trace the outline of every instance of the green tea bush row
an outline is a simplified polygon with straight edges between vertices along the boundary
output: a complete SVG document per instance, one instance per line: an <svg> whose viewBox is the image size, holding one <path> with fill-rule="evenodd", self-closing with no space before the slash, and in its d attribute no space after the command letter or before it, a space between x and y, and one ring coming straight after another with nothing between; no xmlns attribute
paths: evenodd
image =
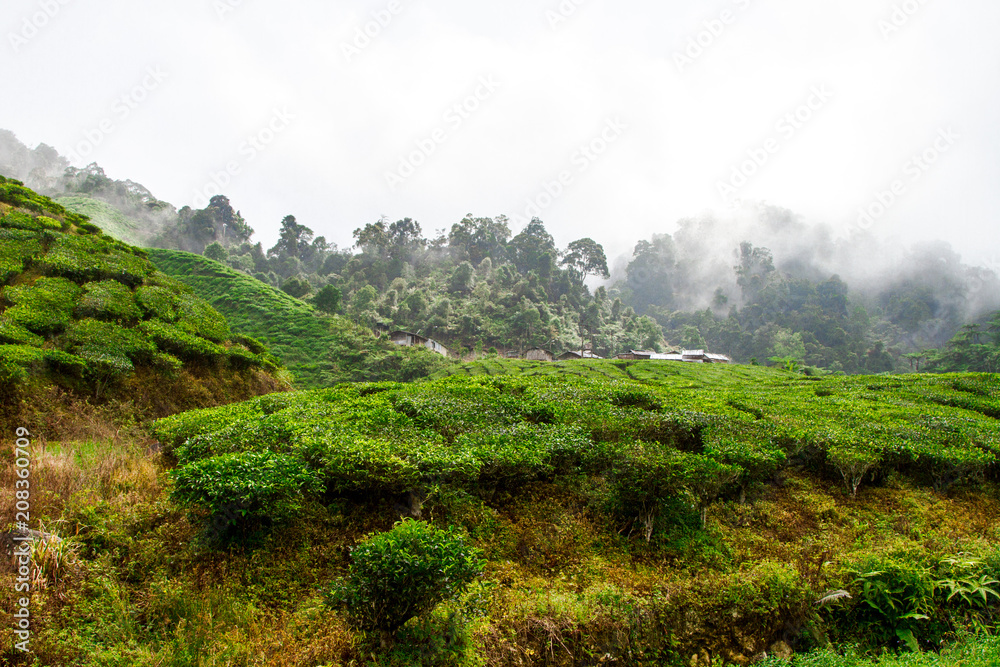
<svg viewBox="0 0 1000 667"><path fill-rule="evenodd" d="M213 516L224 518L229 523L251 520L278 520L289 517L299 510L303 497L318 490L315 476L295 457L264 451L239 453L214 457L193 463L171 472L175 482L173 497L179 504L206 508Z"/></svg>
<svg viewBox="0 0 1000 667"><path fill-rule="evenodd" d="M141 332L155 342L160 349L188 361L217 361L225 356L225 349L217 344L187 332L175 325L165 323L161 321L153 320L140 323L139 328Z"/></svg>
<svg viewBox="0 0 1000 667"><path fill-rule="evenodd" d="M75 313L79 317L124 321L137 320L142 316L132 291L126 286L115 280L98 281L84 284L84 292Z"/></svg>
<svg viewBox="0 0 1000 667"><path fill-rule="evenodd" d="M3 291L3 300L13 305L3 312L3 320L40 335L51 335L61 333L73 319L73 312L82 291L78 286L66 279L42 277L30 285L5 287Z"/></svg>
<svg viewBox="0 0 1000 667"><path fill-rule="evenodd" d="M141 284L155 269L143 253L124 244L102 237L91 236L87 237L63 234L57 234L47 253L37 261L45 275L65 277L80 284L93 281L116 280L130 287L135 287Z"/></svg>
<svg viewBox="0 0 1000 667"><path fill-rule="evenodd" d="M39 214L46 214L63 219L70 223L78 225L87 223L89 219L85 216L70 212L66 208L47 197L38 194L28 188L20 181L0 176L0 202L1 202Z"/></svg>

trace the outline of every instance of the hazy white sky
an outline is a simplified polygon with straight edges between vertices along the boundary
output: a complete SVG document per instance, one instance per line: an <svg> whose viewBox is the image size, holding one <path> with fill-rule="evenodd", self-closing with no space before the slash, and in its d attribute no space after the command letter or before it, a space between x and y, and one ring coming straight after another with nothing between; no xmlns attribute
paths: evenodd
<svg viewBox="0 0 1000 667"><path fill-rule="evenodd" d="M543 219L561 246L584 235L601 241L612 257L653 232L672 232L678 219L740 206L739 201L766 201L840 228L861 224L885 236L948 239L968 262L996 264L1000 248L1000 39L1000 4L986 0L709 0L702 2L638 0L510 0L485 4L455 0L294 1L258 0L5 0L0 11L0 124L30 145L47 142L82 166L96 159L113 178L132 178L175 205L203 205L219 184L267 245L274 241L279 221L286 213L342 246L352 244L351 230L381 217L416 217L428 234L459 221L464 214L511 216L515 233L533 214Z"/></svg>

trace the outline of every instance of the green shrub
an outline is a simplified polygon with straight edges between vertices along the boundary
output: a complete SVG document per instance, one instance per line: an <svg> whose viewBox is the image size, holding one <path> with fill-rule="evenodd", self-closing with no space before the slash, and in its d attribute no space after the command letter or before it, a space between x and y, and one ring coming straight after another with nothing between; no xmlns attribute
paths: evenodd
<svg viewBox="0 0 1000 667"><path fill-rule="evenodd" d="M188 464L170 472L175 484L172 498L181 505L201 507L209 511L215 520L222 518L227 524L234 525L251 521L275 521L292 517L300 508L305 496L321 491L316 476L296 457L265 452L245 452L214 457Z"/></svg>
<svg viewBox="0 0 1000 667"><path fill-rule="evenodd" d="M410 619L428 612L445 600L453 598L482 573L484 564L477 549L466 546L462 537L452 530L444 531L422 522L403 520L387 532L371 536L352 550L350 570L347 579L334 583L327 600L333 606L344 609L353 623L364 631L380 633L384 641L389 639Z"/></svg>
<svg viewBox="0 0 1000 667"><path fill-rule="evenodd" d="M230 334L229 327L224 317L206 302L190 292L177 296L179 319L176 324L178 328L190 334L216 342L221 342L228 338Z"/></svg>
<svg viewBox="0 0 1000 667"><path fill-rule="evenodd" d="M244 348L237 346L233 346L226 351L227 361L234 369L245 369L253 367L259 367L263 365L264 361L259 355L255 354Z"/></svg>
<svg viewBox="0 0 1000 667"><path fill-rule="evenodd" d="M0 230L0 258L0 284L5 284L13 277L24 271L26 263L42 251L41 242L33 235L22 235L6 230Z"/></svg>
<svg viewBox="0 0 1000 667"><path fill-rule="evenodd" d="M18 325L0 318L0 344L28 345L32 346L41 347L44 342L43 337L33 333Z"/></svg>
<svg viewBox="0 0 1000 667"><path fill-rule="evenodd" d="M234 335L231 340L234 344L241 345L254 354L259 355L267 355L268 351L267 347L257 339L246 335Z"/></svg>
<svg viewBox="0 0 1000 667"><path fill-rule="evenodd" d="M64 234L55 234L55 239L48 252L38 260L38 264L47 275L64 277L81 284L88 282L104 280L116 280L130 287L141 285L146 277L150 275L155 269L141 250L105 237L83 236Z"/></svg>
<svg viewBox="0 0 1000 667"><path fill-rule="evenodd" d="M646 540L650 542L665 499L680 496L684 493L682 468L678 452L653 444L640 443L629 447L616 448L615 454L611 457L614 462L609 473L611 510L631 521L639 521Z"/></svg>
<svg viewBox="0 0 1000 667"><path fill-rule="evenodd" d="M651 411L657 411L662 409L663 405L659 398L651 391L639 385L627 384L621 384L613 387L610 393L609 399L611 404L620 407L633 407Z"/></svg>
<svg viewBox="0 0 1000 667"><path fill-rule="evenodd" d="M33 217L25 213L19 211L15 211L3 217L0 221L0 227L12 229L18 229L37 232L49 230L53 230L57 231L63 229L63 224L51 218L44 216Z"/></svg>
<svg viewBox="0 0 1000 667"><path fill-rule="evenodd" d="M142 315L131 290L120 282L112 280L93 282L84 285L84 293L75 312L78 317L90 317L105 320L132 320L137 319Z"/></svg>
<svg viewBox="0 0 1000 667"><path fill-rule="evenodd" d="M171 353L184 360L211 361L216 361L224 357L226 352L224 348L214 343L184 331L177 326L154 320L141 323L139 328L146 335L152 339L161 350Z"/></svg>
<svg viewBox="0 0 1000 667"><path fill-rule="evenodd" d="M855 445L834 445L827 450L827 455L830 461L840 473L847 489L852 497L856 496L857 491L865 476L882 462L883 455L881 451L871 446Z"/></svg>
<svg viewBox="0 0 1000 667"><path fill-rule="evenodd" d="M932 571L911 556L876 555L868 557L859 564L852 587L856 600L851 611L852 621L860 626L862 636L867 636L872 646L889 646L919 651L918 640L927 638L928 624L934 611L934 599L936 584Z"/></svg>
<svg viewBox="0 0 1000 667"><path fill-rule="evenodd" d="M0 360L23 368L32 370L40 368L45 360L45 352L36 347L21 345L0 345Z"/></svg>
<svg viewBox="0 0 1000 667"><path fill-rule="evenodd" d="M45 350L45 360L48 366L57 373L77 377L84 377L88 369L88 365L85 359L63 351L55 350Z"/></svg>
<svg viewBox="0 0 1000 667"><path fill-rule="evenodd" d="M175 293L166 287L158 286L144 286L138 288L135 292L135 300L147 316L162 320L168 323L176 322L178 315L178 300Z"/></svg>
<svg viewBox="0 0 1000 667"><path fill-rule="evenodd" d="M742 442L726 438L708 445L706 454L716 460L726 464L738 467L741 471L736 483L739 489L741 502L745 501L747 491L754 486L762 484L772 477L778 469L786 463L787 456L781 449L758 442Z"/></svg>
<svg viewBox="0 0 1000 667"><path fill-rule="evenodd" d="M71 321L73 311L81 292L80 288L72 282L63 278L54 278L42 277L30 285L8 287L3 290L3 298L14 305L3 313L4 320L40 335L49 335L61 333Z"/></svg>
<svg viewBox="0 0 1000 667"><path fill-rule="evenodd" d="M49 198L38 194L26 187L22 182L0 176L0 202L6 203L16 207L28 210L38 214L46 214L62 218L74 224L81 225L88 221L87 217L69 211L61 205Z"/></svg>
<svg viewBox="0 0 1000 667"><path fill-rule="evenodd" d="M215 432L233 424L254 420L264 415L260 406L261 398L246 402L208 409L194 410L167 417L154 422L151 428L153 434L162 444L166 453L171 453L189 439L199 435Z"/></svg>
<svg viewBox="0 0 1000 667"><path fill-rule="evenodd" d="M123 327L117 324L93 319L84 319L73 324L67 334L68 350L86 358L98 358L104 355L115 358L126 359L136 363L144 364L149 363L157 350L153 343L138 330Z"/></svg>
<svg viewBox="0 0 1000 667"><path fill-rule="evenodd" d="M168 353L159 352L153 355L152 362L153 366L167 372L169 374L175 373L183 368L183 361Z"/></svg>

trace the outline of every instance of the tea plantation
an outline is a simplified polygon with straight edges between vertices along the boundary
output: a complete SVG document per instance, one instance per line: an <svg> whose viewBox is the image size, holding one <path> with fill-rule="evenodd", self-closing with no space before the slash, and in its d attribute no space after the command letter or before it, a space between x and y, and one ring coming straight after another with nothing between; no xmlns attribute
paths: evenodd
<svg viewBox="0 0 1000 667"><path fill-rule="evenodd" d="M202 538L231 545L254 539L285 541L303 530L302 521L331 526L330 543L345 543L340 532L406 515L461 529L488 560L482 583L491 593L474 591L399 632L399 665L434 643L424 632L451 632L457 654L503 664L635 664L709 664L742 664L769 651L859 645L863 651L931 651L994 625L1000 606L1000 557L996 490L1000 380L988 375L812 378L772 369L651 362L569 362L560 364L490 361L461 367L459 374L413 385L361 384L262 398L224 408L186 413L157 422L153 430L174 462L172 498L188 508Z"/></svg>
<svg viewBox="0 0 1000 667"><path fill-rule="evenodd" d="M384 339L378 339L368 330L343 317L323 314L308 304L245 274L199 255L173 250L149 249L149 256L160 270L189 286L225 316L234 331L259 339L277 356L293 375L297 386L304 388L318 388L346 381L395 380L407 381L423 377L450 365L446 359L422 348L401 348Z"/></svg>
<svg viewBox="0 0 1000 667"><path fill-rule="evenodd" d="M1000 608L1000 377L987 374L819 377L754 366L596 360L550 363L490 359L459 365L423 350L402 350L348 322L205 258L172 251L142 251L103 235L88 219L0 177L0 397L4 411L0 514L13 518L26 492L8 436L18 426L30 442L31 525L45 533L31 542L31 656L14 651L17 570L0 557L0 660L11 665L187 666L477 665L739 665L841 667L991 667L1000 663L996 629ZM305 391L286 391L292 378L283 361Z"/></svg>
<svg viewBox="0 0 1000 667"><path fill-rule="evenodd" d="M183 375L190 383L198 383L191 373L244 381L255 382L272 390L280 386L272 376L280 367L263 346L251 338L232 335L225 319L187 287L158 271L143 251L104 235L88 219L22 186L19 182L0 177L0 399L10 408L39 387L53 384L77 395L102 400L108 394L130 394L140 388L135 382L160 383L160 390ZM202 406L260 392L222 392L213 400L201 401Z"/></svg>

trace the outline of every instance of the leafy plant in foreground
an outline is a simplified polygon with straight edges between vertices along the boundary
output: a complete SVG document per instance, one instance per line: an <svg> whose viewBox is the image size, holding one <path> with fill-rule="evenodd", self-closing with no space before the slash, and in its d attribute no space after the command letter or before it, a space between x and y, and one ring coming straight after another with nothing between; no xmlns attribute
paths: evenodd
<svg viewBox="0 0 1000 667"><path fill-rule="evenodd" d="M346 610L353 623L365 631L380 633L383 646L389 644L396 632L410 619L430 611L441 602L453 597L482 573L484 564L477 549L466 546L463 538L452 530L440 530L426 523L408 519L396 524L390 531L372 536L353 549L349 575L346 579L336 582L328 594L328 604Z"/></svg>
<svg viewBox="0 0 1000 667"><path fill-rule="evenodd" d="M202 507L209 510L216 522L221 516L229 524L234 525L256 520L281 520L289 517L299 510L306 493L319 491L320 486L314 474L306 468L298 457L265 452L246 452L216 456L186 465L169 473L175 480L174 500L185 505Z"/></svg>

